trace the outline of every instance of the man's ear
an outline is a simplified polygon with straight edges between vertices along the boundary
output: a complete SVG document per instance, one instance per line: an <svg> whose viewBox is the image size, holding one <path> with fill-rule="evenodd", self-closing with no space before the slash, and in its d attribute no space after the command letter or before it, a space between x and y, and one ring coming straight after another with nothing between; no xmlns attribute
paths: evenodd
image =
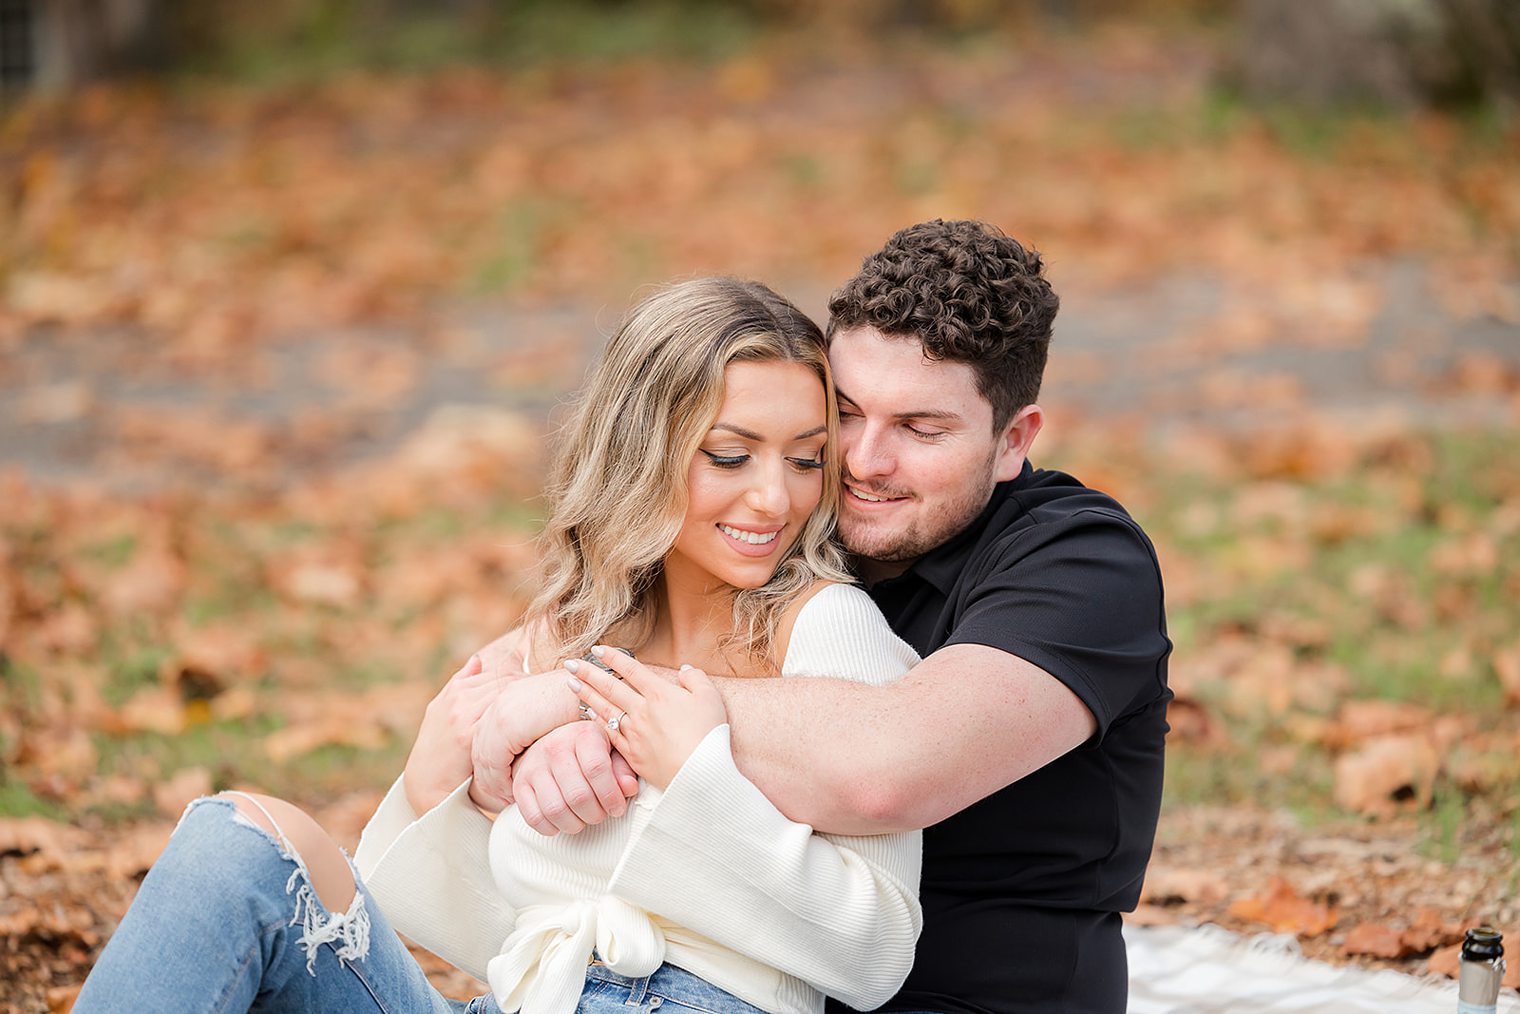
<svg viewBox="0 0 1520 1014"><path fill-rule="evenodd" d="M1020 472L1031 448L1044 423L1043 411L1037 404L1030 404L1021 409L1012 417L998 436L997 455L994 464L994 481L1001 482L1015 478Z"/></svg>

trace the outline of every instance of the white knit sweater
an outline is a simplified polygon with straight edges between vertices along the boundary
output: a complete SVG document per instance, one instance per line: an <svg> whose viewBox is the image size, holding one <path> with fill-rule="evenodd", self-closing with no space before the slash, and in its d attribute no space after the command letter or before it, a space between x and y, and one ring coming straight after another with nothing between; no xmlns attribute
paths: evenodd
<svg viewBox="0 0 1520 1014"><path fill-rule="evenodd" d="M644 782L626 815L571 835L540 836L510 806L493 824L469 803L466 784L418 819L397 780L364 830L355 858L367 888L396 929L473 975L488 981L502 1010L538 1014L568 1014L575 1009L592 951L616 973L642 977L668 961L767 1011L807 1014L823 1010L823 993L863 1010L878 1006L896 992L911 966L922 917L917 895L921 857L920 833L837 837L788 820L738 771L731 754L727 724L706 736L664 792ZM815 594L798 612L783 665L783 676L833 676L879 685L897 679L918 661L912 649L894 635L866 593L853 586L833 585Z"/></svg>

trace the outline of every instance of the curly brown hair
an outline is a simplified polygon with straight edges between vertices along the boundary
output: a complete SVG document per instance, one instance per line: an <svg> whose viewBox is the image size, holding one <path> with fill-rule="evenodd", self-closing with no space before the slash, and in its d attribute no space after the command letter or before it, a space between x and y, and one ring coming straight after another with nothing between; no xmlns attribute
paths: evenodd
<svg viewBox="0 0 1520 1014"><path fill-rule="evenodd" d="M852 327L869 326L888 336L917 338L929 359L969 363L975 372L979 392L992 406L994 430L1001 429L1019 409L1037 400L1059 299L1041 273L1041 256L991 225L973 220L942 221L938 219L901 229L879 251L865 258L861 270L830 297L827 338Z"/></svg>

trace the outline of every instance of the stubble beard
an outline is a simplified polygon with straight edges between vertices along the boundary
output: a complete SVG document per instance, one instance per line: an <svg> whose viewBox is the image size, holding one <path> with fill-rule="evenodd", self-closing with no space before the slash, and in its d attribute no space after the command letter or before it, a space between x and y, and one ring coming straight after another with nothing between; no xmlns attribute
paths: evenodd
<svg viewBox="0 0 1520 1014"><path fill-rule="evenodd" d="M847 509L841 511L838 528L842 543L849 552L859 557L883 563L910 563L948 541L969 526L987 505L994 485L992 478L995 457L990 455L978 482L967 485L959 496L937 508L928 516L914 516L902 530L879 531L877 525L852 517ZM848 497L852 495L847 489L843 495Z"/></svg>

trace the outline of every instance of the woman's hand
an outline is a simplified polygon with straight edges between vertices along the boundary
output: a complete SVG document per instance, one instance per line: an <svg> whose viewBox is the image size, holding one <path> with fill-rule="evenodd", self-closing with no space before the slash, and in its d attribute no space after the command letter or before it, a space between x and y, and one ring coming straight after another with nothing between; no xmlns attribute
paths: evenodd
<svg viewBox="0 0 1520 1014"><path fill-rule="evenodd" d="M489 675L483 672L481 658L477 653L452 676L428 705L403 773L403 788L414 813L420 815L427 812L472 774L471 752L477 723L510 676L495 672Z"/></svg>
<svg viewBox="0 0 1520 1014"><path fill-rule="evenodd" d="M489 813L499 812L512 802L512 763L525 749L548 732L578 718L575 699L565 688L562 674L556 670L547 673L522 677L503 686L485 709L475 727L470 755L473 775L469 795L476 806Z"/></svg>
<svg viewBox="0 0 1520 1014"><path fill-rule="evenodd" d="M585 661L570 660L563 664L572 674L568 684L606 727L613 746L644 779L661 789L667 788L684 762L712 729L726 722L726 711L720 693L702 671L684 666L677 674L677 684L667 682L625 652L598 645L591 651L617 673L612 675Z"/></svg>

